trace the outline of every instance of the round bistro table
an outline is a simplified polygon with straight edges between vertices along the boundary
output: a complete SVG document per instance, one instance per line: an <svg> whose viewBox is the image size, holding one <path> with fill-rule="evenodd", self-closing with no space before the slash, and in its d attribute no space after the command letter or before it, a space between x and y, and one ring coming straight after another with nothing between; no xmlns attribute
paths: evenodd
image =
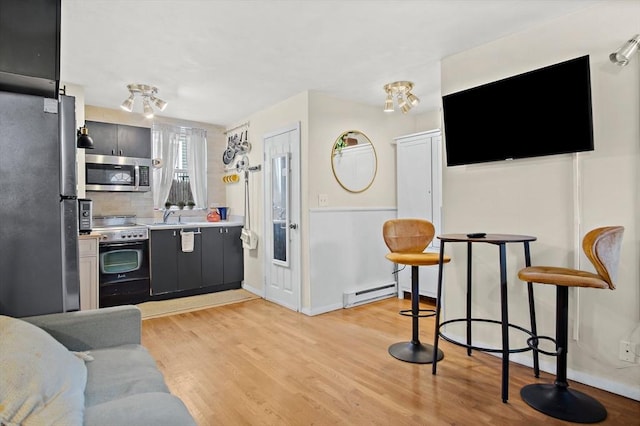
<svg viewBox="0 0 640 426"><path fill-rule="evenodd" d="M529 346L518 348L510 348L509 341L509 327L517 329L533 337L537 335L532 282L528 282L528 295L531 331L509 322L508 315L506 251L506 244L517 243L522 243L524 247L525 265L531 266L529 242L536 241L536 237L524 235L498 234L487 234L483 237L471 237L466 234L444 234L437 237L441 242L440 247L440 259L443 258L446 243L467 243L467 282L466 305L466 317L450 319L441 323L440 320L443 270L440 262L436 304L434 349L437 353L440 337L449 342L467 348L467 355L471 355L473 349L487 352L502 353L502 400L506 403L508 398L509 354L532 350ZM478 318L473 318L471 308L472 282L472 246L479 243L497 245L499 249L501 320ZM502 343L500 348L492 348L473 346L472 341L471 326L473 322L480 322L501 324L501 331ZM447 336L441 330L442 326L457 322L466 322L466 343L457 341ZM533 351L534 375L539 378L538 351ZM436 374L438 360L434 359L432 366L432 373Z"/></svg>

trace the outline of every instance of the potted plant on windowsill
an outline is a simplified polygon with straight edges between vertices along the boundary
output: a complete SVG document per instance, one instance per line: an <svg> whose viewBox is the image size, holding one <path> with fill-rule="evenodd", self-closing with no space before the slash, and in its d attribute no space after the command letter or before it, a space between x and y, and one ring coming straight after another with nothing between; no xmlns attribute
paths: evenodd
<svg viewBox="0 0 640 426"><path fill-rule="evenodd" d="M172 205L174 205L170 202L168 201L164 203L165 210L170 210Z"/></svg>
<svg viewBox="0 0 640 426"><path fill-rule="evenodd" d="M196 205L194 201L193 200L189 200L187 203L187 208L190 209L194 209Z"/></svg>
<svg viewBox="0 0 640 426"><path fill-rule="evenodd" d="M179 209L181 210L184 209L185 205L186 205L184 201L179 201L177 204Z"/></svg>

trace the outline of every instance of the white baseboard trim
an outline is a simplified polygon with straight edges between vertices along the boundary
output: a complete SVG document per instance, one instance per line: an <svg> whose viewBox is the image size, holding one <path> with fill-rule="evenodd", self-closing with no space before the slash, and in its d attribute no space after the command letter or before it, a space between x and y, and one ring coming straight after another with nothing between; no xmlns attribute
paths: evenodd
<svg viewBox="0 0 640 426"><path fill-rule="evenodd" d="M252 286L251 286L245 282L242 283L242 288L262 298L264 298L264 295L262 289L258 289Z"/></svg>
<svg viewBox="0 0 640 426"><path fill-rule="evenodd" d="M569 382L574 381L638 401L640 401L640 389L636 386L616 382L600 377L583 372L575 371L568 367L567 370L567 377ZM544 355L539 356L539 364L540 370L548 373L554 375L556 374L556 365L555 358L551 358ZM509 360L521 365L533 368L533 358L531 352L511 354ZM458 341L465 341L466 337L454 335L447 335ZM485 342L474 342L474 345L480 347L492 347ZM491 355L501 358L501 353L488 353ZM532 384L536 380L532 374Z"/></svg>
<svg viewBox="0 0 640 426"><path fill-rule="evenodd" d="M301 313L302 313L309 316L313 316L340 309L344 308L342 303L338 303L336 304L328 305L319 307L309 308L303 308L301 309Z"/></svg>
<svg viewBox="0 0 640 426"><path fill-rule="evenodd" d="M638 401L640 401L640 387L614 382L610 380L583 372L577 371L567 367L567 377L569 381L577 382L597 388ZM542 355L539 359L540 370L548 373L554 375L556 374L556 364L554 359L545 360L542 358L549 358ZM530 353L526 354L512 354L509 359L514 362L523 365L533 368L533 360ZM491 354L499 357L501 354Z"/></svg>

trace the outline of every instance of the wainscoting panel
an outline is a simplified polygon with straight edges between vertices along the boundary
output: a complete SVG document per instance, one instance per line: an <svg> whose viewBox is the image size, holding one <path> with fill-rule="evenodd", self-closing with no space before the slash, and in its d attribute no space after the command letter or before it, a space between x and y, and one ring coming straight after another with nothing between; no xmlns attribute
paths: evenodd
<svg viewBox="0 0 640 426"><path fill-rule="evenodd" d="M344 291L366 289L394 282L393 263L385 259L385 255L388 251L382 236L382 226L385 221L396 217L396 208L352 208L330 209L319 208L310 210L310 306L302 310L305 314L314 315L342 308Z"/></svg>

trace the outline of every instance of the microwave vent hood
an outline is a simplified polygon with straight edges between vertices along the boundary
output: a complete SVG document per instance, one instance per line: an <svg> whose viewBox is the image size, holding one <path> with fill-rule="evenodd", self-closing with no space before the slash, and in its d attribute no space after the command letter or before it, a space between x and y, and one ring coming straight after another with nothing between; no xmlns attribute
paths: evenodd
<svg viewBox="0 0 640 426"><path fill-rule="evenodd" d="M151 174L152 166L151 159L146 158L126 157L89 154L85 154L85 190L90 191L113 192L147 192L151 190Z"/></svg>

